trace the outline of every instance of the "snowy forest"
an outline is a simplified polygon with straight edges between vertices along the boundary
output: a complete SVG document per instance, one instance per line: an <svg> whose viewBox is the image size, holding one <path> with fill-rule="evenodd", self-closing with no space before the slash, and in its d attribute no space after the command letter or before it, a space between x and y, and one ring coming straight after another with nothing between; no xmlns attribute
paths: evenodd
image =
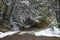
<svg viewBox="0 0 60 40"><path fill-rule="evenodd" d="M52 26L55 26L59 28L60 26L60 18L59 14L60 16L59 11L59 0L0 0L0 31L5 32L9 31L9 30L13 31L17 31L21 30L19 31L26 30L32 30L43 29L51 27L52 29Z"/></svg>

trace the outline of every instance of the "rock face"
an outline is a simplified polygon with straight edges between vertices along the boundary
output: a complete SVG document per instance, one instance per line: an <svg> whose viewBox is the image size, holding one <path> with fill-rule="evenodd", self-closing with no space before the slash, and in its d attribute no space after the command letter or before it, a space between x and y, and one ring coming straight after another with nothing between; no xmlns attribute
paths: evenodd
<svg viewBox="0 0 60 40"><path fill-rule="evenodd" d="M30 28L33 24L34 26L36 22L37 22L39 21L35 19L39 16L40 19L40 16L45 17L50 17L48 18L55 17L52 15L55 15L55 10L57 6L55 5L57 5L56 0L55 1L53 0L33 0L35 1L31 0L1 0L3 1L0 0L3 4L3 8L2 6L3 10L1 10L1 12L4 17L2 18L5 22L5 23L9 25L9 27L8 28L12 30L17 30L21 29L19 30L26 28ZM45 23L43 21L44 25ZM38 25L40 25L43 23L40 24ZM5 7L4 8L4 6L5 6Z"/></svg>

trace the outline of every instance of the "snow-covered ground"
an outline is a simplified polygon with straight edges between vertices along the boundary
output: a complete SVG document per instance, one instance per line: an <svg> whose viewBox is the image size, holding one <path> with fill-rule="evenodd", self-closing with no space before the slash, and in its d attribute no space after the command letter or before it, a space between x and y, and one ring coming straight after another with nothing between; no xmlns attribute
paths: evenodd
<svg viewBox="0 0 60 40"><path fill-rule="evenodd" d="M43 36L56 37L60 37L60 29L55 27L51 28L45 29L41 31L40 30L38 31L23 31L18 34L21 35L22 35L26 33L29 34L35 34L35 36ZM4 33L0 32L0 38L3 38L7 36L12 35L19 32L20 31L8 31L10 32L6 32Z"/></svg>
<svg viewBox="0 0 60 40"><path fill-rule="evenodd" d="M44 36L55 37L60 37L60 29L59 29L55 27L51 28L45 29L41 31L29 31L31 32L27 31L24 31L18 34L21 35L26 33L31 34L35 34L35 36Z"/></svg>
<svg viewBox="0 0 60 40"><path fill-rule="evenodd" d="M11 31L7 32L4 32L6 33L0 32L0 38L3 38L7 36L12 35L18 32L19 31Z"/></svg>
<svg viewBox="0 0 60 40"><path fill-rule="evenodd" d="M46 29L41 31L35 32L34 31L35 36L44 36L55 37L60 37L60 30L58 28L54 27L53 29L51 28Z"/></svg>

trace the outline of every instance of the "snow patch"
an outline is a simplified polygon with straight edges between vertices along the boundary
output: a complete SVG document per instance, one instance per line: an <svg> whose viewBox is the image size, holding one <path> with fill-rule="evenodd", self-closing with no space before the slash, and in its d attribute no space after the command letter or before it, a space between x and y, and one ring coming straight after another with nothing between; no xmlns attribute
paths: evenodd
<svg viewBox="0 0 60 40"><path fill-rule="evenodd" d="M16 33L18 33L18 31L11 31L7 32L4 32L6 33L0 32L0 38L3 38L7 36L12 35Z"/></svg>
<svg viewBox="0 0 60 40"><path fill-rule="evenodd" d="M34 34L36 36L42 36L53 37L60 37L60 29L55 27L50 27L52 28L45 29L41 31L42 30L34 31L23 31L19 33L19 35L28 34Z"/></svg>
<svg viewBox="0 0 60 40"><path fill-rule="evenodd" d="M34 32L35 36L44 36L55 37L60 37L60 30L58 28L54 27L53 26L53 30L50 28L48 28L48 29L37 32Z"/></svg>

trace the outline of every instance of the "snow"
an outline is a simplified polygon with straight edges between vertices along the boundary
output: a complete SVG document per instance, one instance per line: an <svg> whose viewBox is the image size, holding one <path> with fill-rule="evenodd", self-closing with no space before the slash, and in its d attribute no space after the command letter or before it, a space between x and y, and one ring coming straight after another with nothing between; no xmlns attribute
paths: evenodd
<svg viewBox="0 0 60 40"><path fill-rule="evenodd" d="M11 31L7 32L4 32L6 33L0 32L0 38L3 38L7 36L12 35L18 32L19 31Z"/></svg>
<svg viewBox="0 0 60 40"><path fill-rule="evenodd" d="M52 28L45 29L41 31L42 30L34 31L23 31L18 34L19 35L28 34L32 34L33 35L34 34L36 36L41 36L54 37L60 37L60 29L56 27L50 27ZM20 32L18 31L11 31L7 32L4 32L6 33L0 32L0 38L3 38L10 35L15 35L13 34Z"/></svg>
<svg viewBox="0 0 60 40"><path fill-rule="evenodd" d="M30 3L29 1L28 1L19 1L23 4L24 2L28 7Z"/></svg>
<svg viewBox="0 0 60 40"><path fill-rule="evenodd" d="M48 29L37 32L34 32L35 36L44 36L55 37L60 37L60 30L58 28L54 27L54 29L48 28Z"/></svg>
<svg viewBox="0 0 60 40"><path fill-rule="evenodd" d="M34 34L36 36L42 36L53 37L60 37L60 32L59 28L54 27L52 28L45 29L41 31L42 30L36 31L23 31L18 34L21 35L22 35L26 33L29 34Z"/></svg>

